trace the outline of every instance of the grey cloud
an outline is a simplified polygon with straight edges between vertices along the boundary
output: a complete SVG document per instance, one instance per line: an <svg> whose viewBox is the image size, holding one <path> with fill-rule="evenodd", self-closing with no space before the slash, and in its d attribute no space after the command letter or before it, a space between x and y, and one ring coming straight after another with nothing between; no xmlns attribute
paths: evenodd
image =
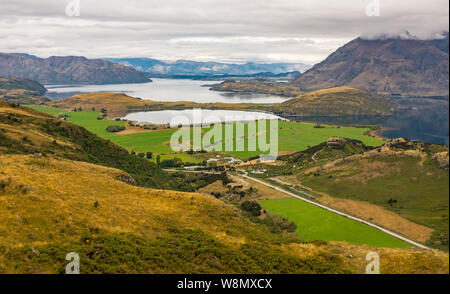
<svg viewBox="0 0 450 294"><path fill-rule="evenodd" d="M88 57L123 57L127 56L154 57L167 60L184 59L242 62L247 61L292 61L311 63L318 62L338 47L358 36L371 38L383 35L398 35L406 30L420 38L430 38L448 29L448 2L444 0L419 1L393 0L380 0L380 17L368 17L365 13L365 6L373 0L326 1L322 0L280 0L276 1L258 0L189 0L130 0L126 1L112 0L81 0L81 17L65 17L65 6L69 0L0 0L0 52L26 52L45 57L51 55L84 55Z"/></svg>

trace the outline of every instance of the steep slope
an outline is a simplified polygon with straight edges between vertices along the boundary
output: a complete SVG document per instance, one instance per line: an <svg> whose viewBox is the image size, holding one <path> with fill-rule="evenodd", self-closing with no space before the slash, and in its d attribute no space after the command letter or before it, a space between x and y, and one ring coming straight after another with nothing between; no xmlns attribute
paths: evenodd
<svg viewBox="0 0 450 294"><path fill-rule="evenodd" d="M70 252L80 253L81 273L269 273L345 273L346 269L341 258L324 253L313 253L309 256L285 253L282 246L298 246L300 242L273 235L244 219L230 207L212 197L196 194L186 194L168 191L158 191L130 186L118 180L124 172L90 164L52 158L14 155L0 155L1 166L0 185L0 201L5 204L0 209L1 237L0 273L63 273L66 264L65 255Z"/></svg>
<svg viewBox="0 0 450 294"><path fill-rule="evenodd" d="M78 84L82 83L89 84L103 84L126 83L142 83L151 81L143 74L130 67L99 59L88 59L84 57L69 56L65 57L59 57L53 56L45 59L13 54L8 54L0 53L0 75L21 77L35 80L44 84Z"/></svg>
<svg viewBox="0 0 450 294"><path fill-rule="evenodd" d="M47 91L45 87L38 82L22 78L12 77L4 77L0 76L0 100L21 104L39 104L50 100L46 98L41 96Z"/></svg>
<svg viewBox="0 0 450 294"><path fill-rule="evenodd" d="M120 169L132 175L131 181L140 186L188 191L194 191L200 187L222 178L221 175L212 176L200 175L182 175L163 172L153 163L145 159L133 156L124 149L107 140L101 138L89 132L85 129L57 118L31 109L0 101L0 152L8 154L33 154L37 153L48 154L68 159L93 163Z"/></svg>
<svg viewBox="0 0 450 294"><path fill-rule="evenodd" d="M317 115L331 116L336 115L383 115L390 114L390 109L392 105L379 96L369 92L349 87L338 87L305 93L298 96L273 107L275 112L287 115L306 115L304 116Z"/></svg>
<svg viewBox="0 0 450 294"><path fill-rule="evenodd" d="M8 77L10 78L0 76L0 89L5 90L23 89L29 91L26 93L39 96L45 94L46 90L47 91L45 87L41 84L35 81L27 79L14 77Z"/></svg>
<svg viewBox="0 0 450 294"><path fill-rule="evenodd" d="M366 253L376 250L381 255L381 272L390 273L406 272L419 273L448 273L448 255L437 251L382 249L338 243L315 245L281 235L272 234L264 227L256 225L245 219L232 207L210 196L166 191L157 191L131 186L117 180L124 172L90 164L54 158L17 155L0 155L0 202L4 204L0 206L0 249L0 273L63 273L67 262L64 257L70 252L77 252L80 256L80 269L82 273L335 273L364 272ZM353 259L343 258L351 253Z"/></svg>
<svg viewBox="0 0 450 294"><path fill-rule="evenodd" d="M428 96L441 96L448 95L449 79L449 61L448 46L449 40L447 34L446 38L441 40L390 39L370 40L358 38L341 47L326 59L295 79L292 83L305 91L310 91L341 86L350 86L356 88L375 91L385 94L419 95Z"/></svg>
<svg viewBox="0 0 450 294"><path fill-rule="evenodd" d="M337 209L376 223L430 246L448 251L449 182L448 163L448 146L408 141L404 139L389 140L386 145L376 148L368 148L360 142L347 139L336 138L304 151L280 157L287 165L277 168L272 168L271 176L288 175L291 182L315 191L318 196L318 201Z"/></svg>

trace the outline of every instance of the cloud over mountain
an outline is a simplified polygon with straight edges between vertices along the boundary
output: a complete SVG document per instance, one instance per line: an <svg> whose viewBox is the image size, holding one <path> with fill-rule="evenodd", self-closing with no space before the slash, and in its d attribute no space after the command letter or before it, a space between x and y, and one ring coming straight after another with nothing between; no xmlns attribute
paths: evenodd
<svg viewBox="0 0 450 294"><path fill-rule="evenodd" d="M165 60L185 59L203 61L242 62L248 61L291 62L317 63L349 40L359 36L376 36L382 34L395 34L406 30L419 38L430 38L448 28L448 2L444 0L414 1L398 0L351 0L345 1L305 0L301 1L281 0L277 1L259 0L240 1L196 0L189 1L179 0L126 1L110 0L80 0L80 17L68 17L65 13L66 4L74 0L47 0L43 1L21 0L2 0L0 12L0 52L27 52L44 57L54 55L81 55L93 58L106 56L115 57L152 57ZM379 1L380 16L366 16L366 6L374 1Z"/></svg>

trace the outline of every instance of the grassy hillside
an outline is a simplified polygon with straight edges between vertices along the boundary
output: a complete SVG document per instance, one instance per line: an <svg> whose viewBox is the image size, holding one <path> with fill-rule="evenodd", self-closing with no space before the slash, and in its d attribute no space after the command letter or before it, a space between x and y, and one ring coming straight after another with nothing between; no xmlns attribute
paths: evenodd
<svg viewBox="0 0 450 294"><path fill-rule="evenodd" d="M81 273L217 273L230 272L237 273L256 272L263 273L272 272L337 273L346 271L339 257L323 254L316 254L304 258L298 255L289 255L282 252L282 245L295 244L299 242L273 235L251 224L221 202L202 195L150 190L131 186L117 180L123 172L89 164L46 157L36 158L32 156L8 155L0 157L2 164L0 201L6 205L1 205L0 273L58 273L64 270L66 253L75 251L81 255Z"/></svg>
<svg viewBox="0 0 450 294"><path fill-rule="evenodd" d="M449 172L439 168L435 162L429 157L422 157L412 154L382 154L370 153L363 157L351 159L347 161L335 163L329 166L325 166L315 174L307 172L299 176L299 180L306 185L316 190L325 192L336 197L352 199L362 201L367 201L376 205L392 211L414 222L434 229L435 233L428 244L448 249L449 181Z"/></svg>
<svg viewBox="0 0 450 294"><path fill-rule="evenodd" d="M391 273L406 272L448 272L448 255L438 252L403 249L375 249L370 247L349 245L338 243L316 245L303 242L287 236L271 234L266 228L254 224L241 217L235 209L212 197L204 195L152 190L128 185L118 180L124 172L90 164L44 156L38 157L27 155L0 155L1 168L0 205L0 273L62 273L67 263L64 256L69 252L80 253L82 273L334 273L363 272L365 253L375 250L381 254L381 272ZM354 256L352 260L345 258L351 252Z"/></svg>
<svg viewBox="0 0 450 294"><path fill-rule="evenodd" d="M138 185L149 187L171 189L187 191L195 191L199 186L206 185L217 179L201 175L189 175L167 174L159 169L156 164L142 158L130 155L128 151L109 141L94 135L82 127L65 122L60 119L26 107L0 102L0 152L12 154L25 154L36 153L51 154L74 160L89 162L123 170L131 174Z"/></svg>
<svg viewBox="0 0 450 294"><path fill-rule="evenodd" d="M378 248L331 242L305 242L291 235L271 233L268 227L252 223L242 216L241 212L217 199L206 195L157 190L134 186L132 178L144 174L137 172L125 172L126 163L152 171L150 163L128 155L126 151L88 132L82 128L33 110L6 103L0 104L0 273L62 273L67 263L64 256L71 251L81 254L81 273L363 273L367 263L364 258L368 252L377 251L381 258L381 272L386 273L448 273L448 254L436 251ZM153 178L163 185L178 181L174 178L153 174ZM92 164L92 162L121 165L123 170Z"/></svg>
<svg viewBox="0 0 450 294"><path fill-rule="evenodd" d="M263 177L272 177L281 176L282 180L291 184L294 190L302 189L314 194L319 202L381 225L416 240L437 248L448 250L449 181L448 166L448 146L408 142L404 140L390 140L385 146L374 149L365 146L358 142L340 139L335 139L304 151L281 157L285 164L281 166L267 167L268 171Z"/></svg>
<svg viewBox="0 0 450 294"><path fill-rule="evenodd" d="M42 96L46 91L45 87L38 82L22 78L12 77L4 77L0 76L0 100L21 104L38 104L50 101Z"/></svg>
<svg viewBox="0 0 450 294"><path fill-rule="evenodd" d="M178 102L161 102L148 100L144 100L117 93L90 93L84 94L75 95L71 97L47 103L48 106L59 108L70 111L76 108L81 108L86 110L90 110L94 108L99 111L103 108L107 110L108 118L122 117L131 112L159 110L179 110L196 108L211 109L240 110L265 110L270 109L270 105L265 104L247 103L236 104L218 103L200 103L180 101Z"/></svg>
<svg viewBox="0 0 450 294"><path fill-rule="evenodd" d="M41 84L35 81L23 78L13 77L4 77L0 76L0 89L6 90L10 90L21 89L26 90L30 93L34 93L34 94L39 96L44 94L46 91L45 87Z"/></svg>
<svg viewBox="0 0 450 294"><path fill-rule="evenodd" d="M297 115L333 116L336 115L386 115L390 114L391 105L381 97L362 90L349 87L334 88L305 93L278 105L274 105L274 109L278 113Z"/></svg>

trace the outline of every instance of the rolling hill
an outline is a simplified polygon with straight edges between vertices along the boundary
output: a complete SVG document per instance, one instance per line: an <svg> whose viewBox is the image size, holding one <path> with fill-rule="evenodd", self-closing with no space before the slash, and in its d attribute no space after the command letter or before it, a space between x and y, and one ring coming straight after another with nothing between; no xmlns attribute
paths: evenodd
<svg viewBox="0 0 450 294"><path fill-rule="evenodd" d="M150 189L134 185L132 173L126 172L124 166L98 165L93 162L109 162L108 158L114 157L116 162L145 165L122 154L122 150L80 128L39 112L12 104L0 102L0 244L0 273L63 273L67 262L64 257L70 252L80 253L81 273L363 273L366 265L366 253L374 251L380 253L382 273L448 273L448 254L436 250L396 249L377 248L340 242L305 242L292 235L271 233L267 227L249 221L238 209L211 196L200 194ZM169 182L175 179L160 179L160 181Z"/></svg>
<svg viewBox="0 0 450 294"><path fill-rule="evenodd" d="M448 163L448 146L442 145L408 141L401 138L387 141L386 145L379 147L368 147L358 141L336 137L303 151L280 157L285 164L278 167L267 167L269 177L281 177L283 181L313 193L319 202L334 208L375 223L430 246L448 251L449 182Z"/></svg>
<svg viewBox="0 0 450 294"><path fill-rule="evenodd" d="M9 154L32 154L39 153L45 155L56 156L67 159L92 163L123 170L132 176L132 182L145 187L179 190L184 191L194 191L203 186L220 179L221 175L214 177L199 175L182 175L165 172L159 169L157 165L143 158L131 155L128 151L109 141L92 134L82 127L66 122L56 117L39 112L32 109L0 101L0 153Z"/></svg>
<svg viewBox="0 0 450 294"><path fill-rule="evenodd" d="M301 93L297 87L284 83L278 82L268 81L261 79L254 79L256 80L240 81L238 82L234 80L227 80L221 83L217 84L211 86L210 90L217 91L222 91L240 93L257 93L275 95L287 97L293 97L297 96Z"/></svg>
<svg viewBox="0 0 450 294"><path fill-rule="evenodd" d="M129 83L145 83L150 81L145 75L130 67L99 59L88 59L84 57L72 56L61 57L53 56L45 59L22 54L21 55L0 53L0 75L21 77L37 81L43 84L106 84Z"/></svg>
<svg viewBox="0 0 450 294"><path fill-rule="evenodd" d="M348 86L360 89L375 91L384 94L392 94L426 96L448 96L449 90L449 41L448 33L444 39L426 40L392 38L378 39L368 39L358 38L348 43L334 52L323 61L293 80L293 85L297 86L303 91L309 91L344 86Z"/></svg>
<svg viewBox="0 0 450 294"><path fill-rule="evenodd" d="M294 98L273 106L276 113L281 113L285 115L315 116L360 115L385 115L390 114L390 108L394 106L388 102L383 98L378 95L362 90L349 87L339 87L304 93Z"/></svg>
<svg viewBox="0 0 450 294"><path fill-rule="evenodd" d="M21 104L39 104L50 100L46 98L41 96L47 91L45 87L39 83L35 81L27 79L14 77L4 77L0 76L0 100Z"/></svg>

